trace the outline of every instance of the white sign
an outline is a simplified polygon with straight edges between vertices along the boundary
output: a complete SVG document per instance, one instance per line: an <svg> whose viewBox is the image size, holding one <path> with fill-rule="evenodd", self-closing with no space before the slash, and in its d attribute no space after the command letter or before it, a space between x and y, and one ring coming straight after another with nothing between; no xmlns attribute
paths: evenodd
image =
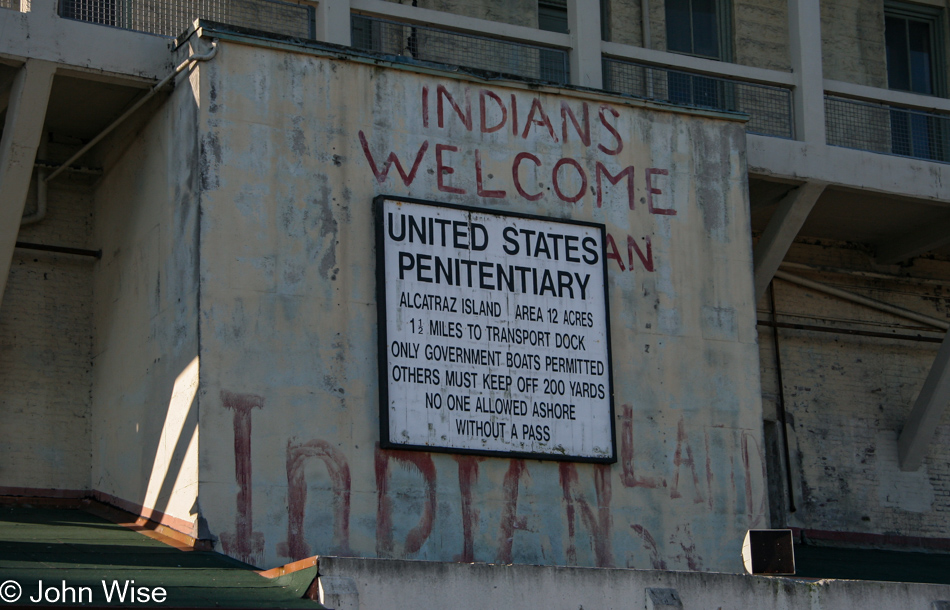
<svg viewBox="0 0 950 610"><path fill-rule="evenodd" d="M496 212L382 197L376 199L382 445L388 447L583 461L615 462L610 355L602 225Z"/></svg>

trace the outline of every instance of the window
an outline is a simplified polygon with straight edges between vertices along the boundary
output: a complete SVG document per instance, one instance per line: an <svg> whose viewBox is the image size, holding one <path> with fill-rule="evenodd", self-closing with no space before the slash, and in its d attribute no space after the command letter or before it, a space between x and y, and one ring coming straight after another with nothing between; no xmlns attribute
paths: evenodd
<svg viewBox="0 0 950 610"><path fill-rule="evenodd" d="M940 9L933 7L893 2L885 2L885 42L888 88L927 95L941 95L945 93L943 50L943 15ZM894 154L944 161L947 157L947 135L942 121L934 117L905 110L890 110L891 147Z"/></svg>
<svg viewBox="0 0 950 610"><path fill-rule="evenodd" d="M721 8L722 0L666 0L666 14L667 48L670 51L721 60L728 59L725 55L727 36L725 30L726 23Z"/></svg>
<svg viewBox="0 0 950 610"><path fill-rule="evenodd" d="M673 52L726 61L731 58L731 51L726 0L666 0L666 17L667 49ZM667 81L669 99L673 103L722 109L732 109L734 96L730 85L720 80L670 71Z"/></svg>
<svg viewBox="0 0 950 610"><path fill-rule="evenodd" d="M569 33L566 0L538 0L538 25L541 30L563 33ZM540 71L539 78L546 81L559 82L565 82L567 70L564 54L540 49L539 53Z"/></svg>
<svg viewBox="0 0 950 610"><path fill-rule="evenodd" d="M885 5L885 36L888 88L924 94L935 95L942 93L941 71L937 67L943 63L941 50L942 42L942 22L940 9L903 4L889 3Z"/></svg>
<svg viewBox="0 0 950 610"><path fill-rule="evenodd" d="M552 32L569 33L566 0L539 0L538 5L538 19L539 29Z"/></svg>

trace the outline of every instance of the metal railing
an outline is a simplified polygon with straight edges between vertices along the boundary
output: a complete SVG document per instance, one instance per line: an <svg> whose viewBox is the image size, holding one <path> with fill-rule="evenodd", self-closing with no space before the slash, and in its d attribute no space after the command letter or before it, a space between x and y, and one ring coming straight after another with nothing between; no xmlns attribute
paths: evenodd
<svg viewBox="0 0 950 610"><path fill-rule="evenodd" d="M746 113L751 117L745 128L750 133L792 139L794 135L791 89L786 88L728 79L605 57L603 61L603 81L605 90L641 98L656 100L694 107Z"/></svg>
<svg viewBox="0 0 950 610"><path fill-rule="evenodd" d="M351 43L354 48L408 58L419 61L431 62L506 74L561 84L569 82L568 54L565 50L462 33L444 29L353 14L351 20Z"/></svg>
<svg viewBox="0 0 950 610"><path fill-rule="evenodd" d="M315 7L276 0L60 0L60 15L66 18L166 36L177 36L187 30L195 19L201 18L236 26L305 39L315 39Z"/></svg>
<svg viewBox="0 0 950 610"><path fill-rule="evenodd" d="M924 159L945 163L950 162L950 115L931 113L893 105L854 100L830 95L825 95L825 108L827 143L831 145L887 154Z"/></svg>

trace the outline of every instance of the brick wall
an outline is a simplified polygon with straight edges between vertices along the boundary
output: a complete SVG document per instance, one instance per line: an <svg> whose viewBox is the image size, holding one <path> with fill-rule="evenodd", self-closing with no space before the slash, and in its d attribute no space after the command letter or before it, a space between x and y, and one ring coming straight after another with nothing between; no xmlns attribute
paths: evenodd
<svg viewBox="0 0 950 610"><path fill-rule="evenodd" d="M90 482L90 369L92 288L91 277L94 259L17 249L13 258L5 294L0 309L0 420L4 424L0 440L0 486L73 489L88 489ZM23 227L18 236L19 241L85 248L90 247L91 201L87 190L67 185L63 178L49 189L47 218L39 223ZM30 201L36 196L31 188Z"/></svg>
<svg viewBox="0 0 950 610"><path fill-rule="evenodd" d="M944 414L922 468L915 472L901 472L897 461L897 439L935 357L939 343L799 330L778 329L784 396L789 420L796 513L785 516L785 524L812 529L947 538L947 513L950 509L950 441L950 410ZM775 292L778 321L828 327L941 338L941 331L776 279ZM890 278L840 273L788 270L811 279L941 319L947 318L950 304L941 279L950 273L950 261L916 259L911 267L902 271L910 277ZM849 245L798 242L785 260L818 265L833 265L875 275L882 270L895 275L896 267L874 268L868 253ZM767 419L776 419L779 396L771 328L759 326L764 407ZM759 320L769 319L767 298L759 303ZM769 477L783 476L774 470Z"/></svg>

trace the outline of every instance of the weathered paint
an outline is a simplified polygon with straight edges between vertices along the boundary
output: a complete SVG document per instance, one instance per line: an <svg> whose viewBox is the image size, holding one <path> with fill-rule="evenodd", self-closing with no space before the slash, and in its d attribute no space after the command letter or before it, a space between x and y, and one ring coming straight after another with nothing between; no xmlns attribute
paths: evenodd
<svg viewBox="0 0 950 610"><path fill-rule="evenodd" d="M220 538L223 551L239 558L248 563L258 563L262 560L263 550L263 535L253 530L252 473L251 439L252 427L252 409L263 409L263 397L251 394L237 394L221 390L221 401L225 408L233 411L235 478L238 484L238 490L236 499L237 513L235 520L233 533L222 532Z"/></svg>
<svg viewBox="0 0 950 610"><path fill-rule="evenodd" d="M253 530L263 537L263 565L273 565L314 553L443 560L740 570L738 549L746 528L767 523L751 276L742 126L738 123L633 107L600 99L445 78L304 54L224 43L215 61L197 68L201 162L201 508L212 534L230 533L253 510ZM619 463L607 466L394 451L378 447L373 196L385 194L606 223ZM240 466L247 459L233 410L222 396L257 394L267 407L254 413L249 442L251 510L247 508Z"/></svg>

